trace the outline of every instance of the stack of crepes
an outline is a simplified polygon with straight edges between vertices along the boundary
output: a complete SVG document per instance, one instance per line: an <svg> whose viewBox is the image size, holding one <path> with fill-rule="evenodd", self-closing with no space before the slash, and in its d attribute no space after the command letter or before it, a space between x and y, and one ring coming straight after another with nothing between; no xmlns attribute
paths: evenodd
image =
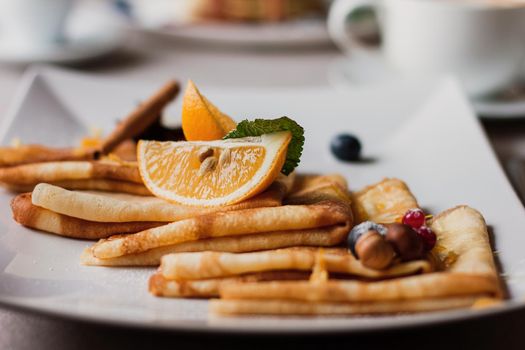
<svg viewBox="0 0 525 350"><path fill-rule="evenodd" d="M174 253L163 256L158 271L150 279L150 290L154 295L170 297L221 297L210 301L211 313L222 315L262 314L285 315L323 315L382 314L432 311L456 308L492 305L503 296L490 245L486 225L480 213L467 206L459 206L445 211L431 219L430 226L437 236L438 243L425 259L407 262L396 261L388 269L378 270L367 268L345 247L319 248L298 244L294 247L245 253L212 252ZM380 223L398 222L406 211L418 207L417 201L403 182L397 179L386 179L352 194L352 208L356 223L368 220ZM288 198L290 204L309 202L325 194L324 190L318 189L305 196L292 192ZM321 177L315 181L327 181Z"/></svg>
<svg viewBox="0 0 525 350"><path fill-rule="evenodd" d="M119 265L159 265L162 256L175 252L191 252L216 251L236 253L257 251L296 246L332 246L341 243L346 237L353 223L346 183L340 176L297 176L279 177L264 193L234 205L219 207L187 207L179 205L167 204L165 210L141 211L160 221L162 212L180 213L177 218L169 217L170 223L154 228L128 235L111 237L100 241L86 250L82 256L82 262L86 264L110 266Z"/></svg>
<svg viewBox="0 0 525 350"><path fill-rule="evenodd" d="M158 120L161 110L178 93L178 84L170 83L125 119L109 137L90 147L57 150L40 146L26 146L0 150L0 182L11 190L32 192L20 194L12 200L13 217L21 224L35 229L69 237L100 240L82 253L81 262L86 265L113 266L160 266L150 279L149 289L153 295L169 297L221 297L211 301L211 310L218 314L344 314L418 312L471 306L482 298L501 298L501 293L484 220L478 212L466 206L457 207L441 213L432 220L431 226L439 242L425 259L406 262L397 260L386 269L378 270L365 267L345 246L348 234L355 224L368 220L383 224L397 222L410 209L420 207L405 183L397 179L387 179L354 193L350 193L345 179L339 175L281 175L262 193L234 205L209 207L187 206L168 202L153 196L143 183L136 163L134 138L142 138Z"/></svg>
<svg viewBox="0 0 525 350"><path fill-rule="evenodd" d="M102 239L83 253L81 259L84 264L110 266L158 266L162 256L174 252L217 251L228 252L247 252L297 246L333 246L343 242L354 223L346 181L338 175L310 176L280 175L274 183L262 193L237 204L214 207L196 207L170 203L145 193L141 195L126 193L123 183L136 181L136 186L140 188L138 172L135 165L97 161L93 162L68 162L46 163L45 167L53 168L52 172L37 173L31 181L40 182L47 176L46 180L66 175L71 167L79 174L96 173L105 166L111 169L110 175L122 178L106 192L98 190L72 190L56 185L55 180L37 184L31 193L24 193L15 197L12 202L13 215L16 221L28 227L65 236L88 239ZM27 165L27 169L44 167L44 165ZM30 173L24 173L17 178L30 178Z"/></svg>

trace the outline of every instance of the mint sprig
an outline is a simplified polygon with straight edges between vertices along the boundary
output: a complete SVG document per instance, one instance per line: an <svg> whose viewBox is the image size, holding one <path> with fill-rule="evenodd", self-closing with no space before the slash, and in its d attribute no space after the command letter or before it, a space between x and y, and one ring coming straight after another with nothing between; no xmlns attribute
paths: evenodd
<svg viewBox="0 0 525 350"><path fill-rule="evenodd" d="M292 135L292 138L288 148L285 162L281 171L283 174L288 175L298 166L302 152L305 139L304 136L304 130L301 126L291 119L287 117L282 117L280 118L271 120L265 119L256 119L252 121L244 120L237 124L237 127L226 135L224 139L249 137L250 136L259 136L266 134L282 131L290 131Z"/></svg>

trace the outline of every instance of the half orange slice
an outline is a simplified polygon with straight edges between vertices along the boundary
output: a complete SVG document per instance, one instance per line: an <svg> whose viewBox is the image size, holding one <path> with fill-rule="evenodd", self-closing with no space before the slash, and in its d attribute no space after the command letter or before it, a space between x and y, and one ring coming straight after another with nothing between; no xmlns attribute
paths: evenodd
<svg viewBox="0 0 525 350"><path fill-rule="evenodd" d="M204 206L217 206L238 203L263 191L274 181L279 174L285 161L287 148L291 140L291 132L284 131L255 137L210 141L176 142L139 141L137 154L140 174L145 184L154 195L169 201L187 205Z"/></svg>

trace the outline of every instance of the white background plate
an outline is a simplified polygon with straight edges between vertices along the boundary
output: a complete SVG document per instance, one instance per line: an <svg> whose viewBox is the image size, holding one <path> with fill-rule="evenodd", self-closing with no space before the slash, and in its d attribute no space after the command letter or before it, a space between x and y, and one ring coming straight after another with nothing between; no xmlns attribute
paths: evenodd
<svg viewBox="0 0 525 350"><path fill-rule="evenodd" d="M137 28L150 32L166 35L174 38L207 44L238 46L243 47L288 47L329 45L331 42L326 29L324 21L318 20L312 20L308 21L300 21L287 23L269 24L232 24L228 23L220 24L195 24L179 25L171 27L154 27L152 28L144 26Z"/></svg>
<svg viewBox="0 0 525 350"><path fill-rule="evenodd" d="M15 64L26 64L36 62L48 62L73 64L96 59L112 53L120 47L125 38L125 34L120 24L122 20L110 12L108 4L93 2L80 1L69 18L63 34L65 38L64 42L46 45L19 46L12 42L1 38L2 34L0 30L0 62Z"/></svg>
<svg viewBox="0 0 525 350"><path fill-rule="evenodd" d="M180 39L207 44L226 45L244 47L289 47L326 45L331 43L326 26L326 21L321 18L307 18L273 23L213 22L205 22L199 23L187 18L184 14L191 12L183 2L176 4L172 1L158 2L152 5L151 1L136 0L127 2L131 5L131 13L126 13L130 18L132 27L137 29L166 35L175 39Z"/></svg>
<svg viewBox="0 0 525 350"><path fill-rule="evenodd" d="M147 280L154 268L113 268L87 267L79 265L79 254L90 242L68 239L33 231L19 226L11 218L9 204L12 194L0 192L0 302L64 316L145 327L218 331L255 331L268 332L342 330L348 331L371 330L419 325L477 316L522 306L525 293L525 234L525 216L522 206L513 192L465 98L453 80L445 80L433 89L424 88L416 89L395 85L344 92L327 89L309 89L233 90L200 88L203 92L223 110L237 119L288 115L301 123L306 129L306 143L300 170L307 172L337 172L346 175L353 190L388 176L399 177L407 182L423 206L435 213L458 204L469 204L483 213L493 233L497 257L505 272L511 300L502 307L486 311L465 310L417 315L403 315L386 317L304 318L216 318L207 316L207 301L155 298L147 293ZM106 80L55 70L46 70L39 73L34 71L27 74L2 128L4 144L14 137L19 137L25 142L41 142L51 145L64 145L73 143L93 125L109 129L115 120L122 117L163 83L153 86L139 82ZM346 131L359 135L364 145L365 156L376 161L359 164L344 164L335 160L329 150L329 142L334 135ZM169 121L177 123L181 99L166 112Z"/></svg>
<svg viewBox="0 0 525 350"><path fill-rule="evenodd" d="M396 83L411 81L415 84L424 84L424 81L430 81L434 78L403 75L396 71L385 63L381 56L377 54L373 54L363 59L348 57L338 60L334 63L329 72L329 77L333 85L342 88L352 88L365 86L369 87L383 84L387 82L391 84ZM471 102L475 111L481 118L488 119L523 119L525 116L525 101L523 98L510 101L500 100L494 98L484 97L471 97ZM525 80L525 65L521 73L520 81Z"/></svg>

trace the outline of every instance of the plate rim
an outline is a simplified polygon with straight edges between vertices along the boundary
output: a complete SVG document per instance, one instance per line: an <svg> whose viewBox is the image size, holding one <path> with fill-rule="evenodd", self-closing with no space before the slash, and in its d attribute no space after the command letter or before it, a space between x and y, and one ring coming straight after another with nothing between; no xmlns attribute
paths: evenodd
<svg viewBox="0 0 525 350"><path fill-rule="evenodd" d="M155 331L168 331L201 334L226 335L299 335L309 334L311 335L350 334L354 335L359 334L379 333L400 330L416 329L447 324L447 325L501 316L514 312L525 311L525 302L521 301L507 300L501 305L484 309L463 309L439 311L424 313L426 319L411 318L410 315L404 315L395 322L385 322L379 325L372 326L363 324L350 325L343 323L336 325L330 325L331 329L327 326L319 327L315 325L298 327L289 325L276 325L261 327L254 326L237 328L231 326L216 324L211 326L207 323L197 326L192 323L186 323L182 321L176 321L156 323L137 322L132 319L102 319L96 316L78 313L71 313L61 310L54 310L46 309L6 300L0 296L0 308L58 319L85 322L92 324ZM266 316L260 319L271 318L271 316ZM344 316L337 319L342 319L348 316ZM322 316L314 318L322 319ZM376 319L381 322L381 318Z"/></svg>

